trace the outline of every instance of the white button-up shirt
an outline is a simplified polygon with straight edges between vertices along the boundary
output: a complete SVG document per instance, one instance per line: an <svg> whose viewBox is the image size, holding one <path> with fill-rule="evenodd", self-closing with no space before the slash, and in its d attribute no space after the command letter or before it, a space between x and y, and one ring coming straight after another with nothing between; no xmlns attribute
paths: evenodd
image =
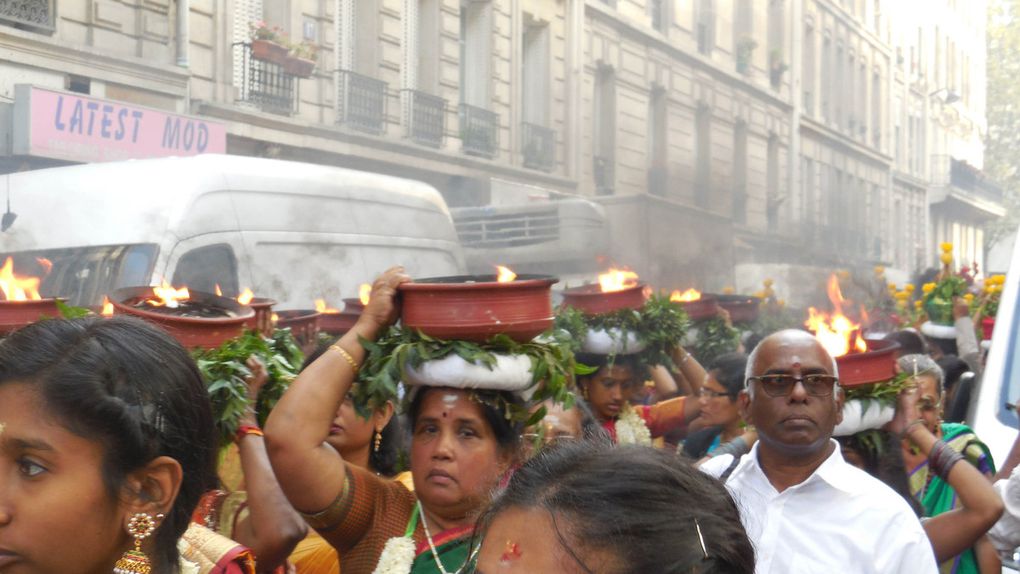
<svg viewBox="0 0 1020 574"><path fill-rule="evenodd" d="M834 451L810 477L780 493L771 484L758 463L758 444L744 457L726 481L726 485L737 503L746 532L755 547L756 559L756 574L890 574L937 573L937 567L932 547L917 517L902 498L878 479L844 461L838 444L833 441ZM733 461L732 455L722 455L705 462L700 469L713 476L720 477Z"/></svg>

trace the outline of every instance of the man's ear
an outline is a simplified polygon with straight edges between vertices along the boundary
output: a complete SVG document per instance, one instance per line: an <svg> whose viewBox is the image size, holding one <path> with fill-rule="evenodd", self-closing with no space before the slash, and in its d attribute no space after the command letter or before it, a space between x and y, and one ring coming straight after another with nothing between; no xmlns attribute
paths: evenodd
<svg viewBox="0 0 1020 574"><path fill-rule="evenodd" d="M737 408L740 415L745 422L750 425L754 424L751 415L751 399L749 391L745 388L738 393L737 398Z"/></svg>
<svg viewBox="0 0 1020 574"><path fill-rule="evenodd" d="M183 471L179 462L169 456L161 456L154 459L144 466L128 475L122 495L122 506L126 514L125 526L132 515L140 513L153 515L169 513L179 492L183 478Z"/></svg>

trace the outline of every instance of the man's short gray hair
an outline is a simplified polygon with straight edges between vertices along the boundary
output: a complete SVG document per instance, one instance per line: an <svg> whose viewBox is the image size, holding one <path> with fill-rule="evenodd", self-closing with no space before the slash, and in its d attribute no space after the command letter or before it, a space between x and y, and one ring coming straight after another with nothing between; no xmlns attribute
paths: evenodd
<svg viewBox="0 0 1020 574"><path fill-rule="evenodd" d="M777 333L773 333L760 341L749 354L745 371L745 376L744 385L749 395L753 398L753 387L749 383L749 379L757 375L754 371L756 361L763 344ZM831 361L831 371L833 375L837 377L837 381L834 385L833 397L837 396L839 388L838 379L839 373L836 358L831 356L826 349L826 355L828 355ZM806 334L810 336L809 332L797 329L791 329L791 331L795 331Z"/></svg>

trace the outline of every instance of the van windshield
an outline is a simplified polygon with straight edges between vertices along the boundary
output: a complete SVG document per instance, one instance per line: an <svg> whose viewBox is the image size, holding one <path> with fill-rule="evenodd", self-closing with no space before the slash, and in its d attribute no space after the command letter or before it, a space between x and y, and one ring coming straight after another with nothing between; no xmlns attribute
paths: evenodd
<svg viewBox="0 0 1020 574"><path fill-rule="evenodd" d="M151 277L158 249L154 243L127 245L95 246L19 252L0 254L0 261L6 262L9 257L13 259L14 273L20 277L28 276L41 277L40 293L42 297L60 297L66 299L69 304L81 306L100 306L108 292L121 287L148 285Z"/></svg>

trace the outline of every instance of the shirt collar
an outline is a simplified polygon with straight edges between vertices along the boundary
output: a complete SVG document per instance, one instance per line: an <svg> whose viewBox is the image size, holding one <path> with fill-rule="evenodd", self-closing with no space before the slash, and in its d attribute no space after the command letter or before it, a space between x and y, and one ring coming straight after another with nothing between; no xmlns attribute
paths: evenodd
<svg viewBox="0 0 1020 574"><path fill-rule="evenodd" d="M855 493L858 489L857 483L849 470L852 466L842 457L840 444L830 437L829 442L834 446L833 451L819 467L803 482L790 488L797 488L816 480L822 480L832 487L847 493ZM749 454L750 463L767 483L768 479L758 461L758 447L760 443L756 442Z"/></svg>

